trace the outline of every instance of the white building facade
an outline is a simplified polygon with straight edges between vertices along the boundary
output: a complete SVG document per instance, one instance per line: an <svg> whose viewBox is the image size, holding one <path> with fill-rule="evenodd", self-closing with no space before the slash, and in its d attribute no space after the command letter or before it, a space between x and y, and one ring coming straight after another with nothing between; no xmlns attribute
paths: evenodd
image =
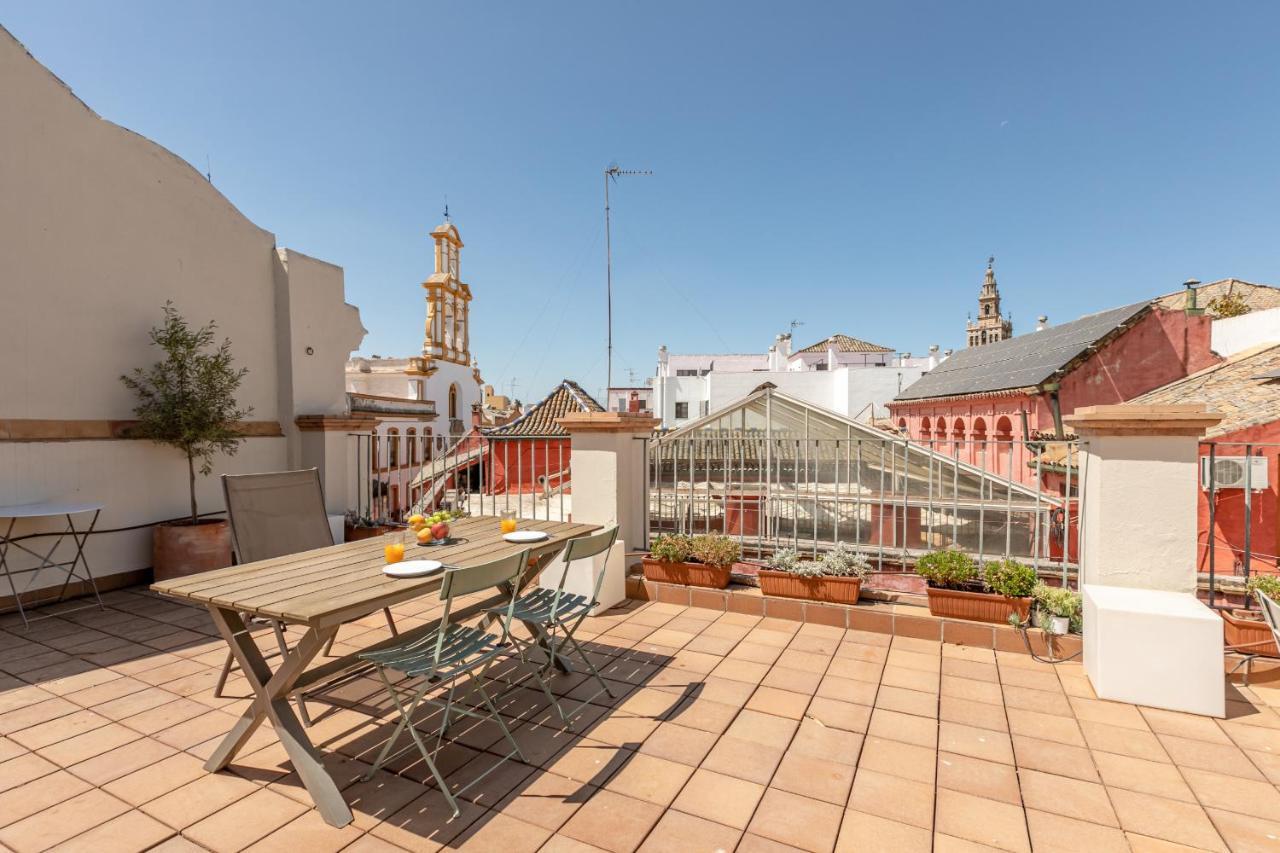
<svg viewBox="0 0 1280 853"><path fill-rule="evenodd" d="M885 404L940 360L936 346L923 358L843 335L835 335L799 350L792 351L790 334L780 334L767 352L759 354L670 354L664 345L659 350L657 373L652 381L654 415L660 418L664 429L677 428L745 397L767 381L786 394L864 423L887 415Z"/></svg>

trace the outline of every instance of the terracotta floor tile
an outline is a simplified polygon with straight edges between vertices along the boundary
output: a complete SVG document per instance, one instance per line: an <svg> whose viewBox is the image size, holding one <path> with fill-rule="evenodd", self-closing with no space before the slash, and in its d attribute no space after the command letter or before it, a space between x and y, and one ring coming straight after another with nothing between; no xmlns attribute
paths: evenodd
<svg viewBox="0 0 1280 853"><path fill-rule="evenodd" d="M742 710L726 731L727 736L757 743L777 749L787 748L797 728L797 721L750 710Z"/></svg>
<svg viewBox="0 0 1280 853"><path fill-rule="evenodd" d="M121 724L143 734L153 734L164 730L192 718L208 713L209 709L203 704L187 698L177 698L172 701L120 720Z"/></svg>
<svg viewBox="0 0 1280 853"><path fill-rule="evenodd" d="M1000 679L1003 686L1015 686L1053 693L1061 693L1062 689L1057 672L1053 670L1032 669L1004 666L1000 668Z"/></svg>
<svg viewBox="0 0 1280 853"><path fill-rule="evenodd" d="M939 833L1009 851L1030 851L1030 847L1023 810L1016 806L946 789L939 789L938 794L936 831Z"/></svg>
<svg viewBox="0 0 1280 853"><path fill-rule="evenodd" d="M1076 853L1086 849L1091 853L1125 853L1130 849L1124 833L1117 829L1028 808L1026 812L1032 847L1037 853Z"/></svg>
<svg viewBox="0 0 1280 853"><path fill-rule="evenodd" d="M256 785L234 774L222 772L213 774L205 774L142 805L142 810L151 816L176 829L183 829L221 810L258 790ZM148 770L138 771L145 774Z"/></svg>
<svg viewBox="0 0 1280 853"><path fill-rule="evenodd" d="M1076 819L1118 828L1119 823L1108 799L1107 789L1101 784L1072 779L1031 770L1023 770L1019 772L1023 801L1027 807Z"/></svg>
<svg viewBox="0 0 1280 853"><path fill-rule="evenodd" d="M763 785L753 783L705 770L699 769L692 776L674 802L673 808L695 816L721 823L740 830L745 830L765 789Z"/></svg>
<svg viewBox="0 0 1280 853"><path fill-rule="evenodd" d="M1005 683L1001 686L1005 705L1008 709L1018 709L1070 718L1074 715L1065 694L1060 692L1049 692Z"/></svg>
<svg viewBox="0 0 1280 853"><path fill-rule="evenodd" d="M933 749L938 745L938 722L933 720L883 709L876 709L872 715L867 735L901 741Z"/></svg>
<svg viewBox="0 0 1280 853"><path fill-rule="evenodd" d="M560 830L560 834L619 853L629 853L637 848L662 815L663 807L601 789L579 809Z"/></svg>
<svg viewBox="0 0 1280 853"><path fill-rule="evenodd" d="M1170 758L1164 747L1153 733L1124 727L1119 727L1088 720L1080 720L1079 724L1089 748L1094 751L1108 752L1153 761L1169 762Z"/></svg>
<svg viewBox="0 0 1280 853"><path fill-rule="evenodd" d="M388 818L422 795L423 791L420 783L380 770L367 782L361 780L341 791L353 814L353 825L361 830L368 830L379 822Z"/></svg>
<svg viewBox="0 0 1280 853"><path fill-rule="evenodd" d="M814 719L829 727L838 728L863 734L869 726L873 708L869 706L820 697L814 697L805 715Z"/></svg>
<svg viewBox="0 0 1280 853"><path fill-rule="evenodd" d="M941 694L969 700L1003 705L1003 695L999 683L971 679L966 677L945 674L941 676L940 687Z"/></svg>
<svg viewBox="0 0 1280 853"><path fill-rule="evenodd" d="M643 853L711 853L734 850L742 834L740 830L677 811L671 810L664 813L639 849Z"/></svg>
<svg viewBox="0 0 1280 853"><path fill-rule="evenodd" d="M152 687L144 684L144 689L138 690L116 699L95 706L93 710L102 715L116 721L150 710L173 701L173 695L158 688Z"/></svg>
<svg viewBox="0 0 1280 853"><path fill-rule="evenodd" d="M783 747L774 747L726 735L719 738L715 746L701 763L703 768L725 775L761 784L768 784L785 751Z"/></svg>
<svg viewBox="0 0 1280 853"><path fill-rule="evenodd" d="M1225 846L1206 813L1199 805L1172 800L1117 788L1109 788L1109 796L1123 828L1129 832L1209 850L1226 850Z"/></svg>
<svg viewBox="0 0 1280 853"><path fill-rule="evenodd" d="M888 666L916 669L936 675L941 672L941 658L940 653L925 653L914 651L895 645L891 649L887 657Z"/></svg>
<svg viewBox="0 0 1280 853"><path fill-rule="evenodd" d="M697 767L716 742L717 736L712 733L670 722L664 722L653 731L639 749L640 753Z"/></svg>
<svg viewBox="0 0 1280 853"><path fill-rule="evenodd" d="M959 838L939 832L935 832L933 838L933 847L934 853L999 853L999 848Z"/></svg>
<svg viewBox="0 0 1280 853"><path fill-rule="evenodd" d="M836 658L831 661L825 675L851 680L868 682L874 685L879 684L884 668L880 663L847 658Z"/></svg>
<svg viewBox="0 0 1280 853"><path fill-rule="evenodd" d="M59 770L41 777L34 782L14 787L0 795L0 826L8 825L27 817L47 810L64 801L90 790L90 786L82 780L65 771Z"/></svg>
<svg viewBox="0 0 1280 853"><path fill-rule="evenodd" d="M848 806L852 809L929 830L933 828L934 804L934 789L932 785L916 782L896 776L860 768L856 774Z"/></svg>
<svg viewBox="0 0 1280 853"><path fill-rule="evenodd" d="M789 748L790 752L856 766L864 735L826 726L816 719L806 718L801 724Z"/></svg>
<svg viewBox="0 0 1280 853"><path fill-rule="evenodd" d="M175 836L174 830L138 811L133 809L64 842L52 849L58 853L138 853L145 850L158 850L153 846Z"/></svg>
<svg viewBox="0 0 1280 853"><path fill-rule="evenodd" d="M1087 745L1078 723L1073 717L1050 714L1009 707L1007 711L1009 730L1013 733L1034 738L1053 741L1069 745L1082 747Z"/></svg>
<svg viewBox="0 0 1280 853"><path fill-rule="evenodd" d="M870 682L838 677L827 673L822 679L816 691L816 696L824 698L869 706L874 705L875 698L879 688L878 682Z"/></svg>
<svg viewBox="0 0 1280 853"><path fill-rule="evenodd" d="M769 671L761 682L760 686L811 696L816 692L823 679L822 674L774 666Z"/></svg>
<svg viewBox="0 0 1280 853"><path fill-rule="evenodd" d="M738 708L711 700L695 699L682 702L668 717L666 722L673 722L683 726L708 732L718 735L726 730L739 712Z"/></svg>
<svg viewBox="0 0 1280 853"><path fill-rule="evenodd" d="M449 843L449 847L465 850L486 851L509 851L513 853L534 853L550 838L551 832L541 827L524 822L498 812L487 812Z"/></svg>
<svg viewBox="0 0 1280 853"><path fill-rule="evenodd" d="M919 692L919 691L882 684L876 698L876 707L933 719L937 719L939 699L936 694Z"/></svg>
<svg viewBox="0 0 1280 853"><path fill-rule="evenodd" d="M740 659L726 658L712 670L716 676L752 684L757 684L764 678L768 671L768 665Z"/></svg>
<svg viewBox="0 0 1280 853"><path fill-rule="evenodd" d="M606 790L665 807L670 805L694 771L692 767L663 759L637 753L631 754L625 764L604 786Z"/></svg>
<svg viewBox="0 0 1280 853"><path fill-rule="evenodd" d="M752 710L796 720L803 717L812 697L808 694L767 687L762 685L755 691L745 708Z"/></svg>
<svg viewBox="0 0 1280 853"><path fill-rule="evenodd" d="M1171 735L1156 735L1173 761L1181 767L1198 769L1260 781L1265 778L1241 750L1233 744L1223 744L1189 739Z"/></svg>
<svg viewBox="0 0 1280 853"><path fill-rule="evenodd" d="M140 738L71 766L70 771L91 784L100 786L140 769L151 766L157 762L176 753L173 748L148 738ZM0 770L0 777L4 776Z"/></svg>
<svg viewBox="0 0 1280 853"><path fill-rule="evenodd" d="M108 821L128 811L129 805L98 789L92 789L50 806L0 829L0 842L20 853L45 850Z"/></svg>
<svg viewBox="0 0 1280 853"><path fill-rule="evenodd" d="M885 666L880 679L882 689L887 686L927 693L936 695L940 689L940 682L938 673L889 664Z"/></svg>
<svg viewBox="0 0 1280 853"><path fill-rule="evenodd" d="M17 731L9 732L8 737L28 749L37 750L78 736L109 724L110 720L92 711L86 710L79 710L62 716L55 714L54 718L44 717L45 722L31 721L34 723ZM41 703L30 707L37 709L48 703Z"/></svg>
<svg viewBox="0 0 1280 853"><path fill-rule="evenodd" d="M876 815L849 809L844 815L838 840L835 849L836 853L930 853L932 846L932 835L929 830Z"/></svg>
<svg viewBox="0 0 1280 853"><path fill-rule="evenodd" d="M946 676L954 676L964 679L997 683L999 679L999 671L994 662L994 654L988 662L969 659L958 659L945 652L941 664L941 675ZM947 644L943 649L948 650L954 648L969 648L967 647L957 647Z"/></svg>
<svg viewBox="0 0 1280 853"><path fill-rule="evenodd" d="M1006 710L1003 706L963 699L944 694L939 699L939 719L999 731L1009 731L1009 722L1006 716Z"/></svg>
<svg viewBox="0 0 1280 853"><path fill-rule="evenodd" d="M1013 754L1010 737L1004 733L945 721L939 723L939 749L985 760L1013 764Z"/></svg>
<svg viewBox="0 0 1280 853"><path fill-rule="evenodd" d="M518 787L499 804L498 810L507 815L555 832L596 792L596 788L549 773L534 773L526 783Z"/></svg>
<svg viewBox="0 0 1280 853"><path fill-rule="evenodd" d="M103 785L104 789L134 806L138 806L206 775L201 762L193 756L183 753L177 753L146 767L141 768Z"/></svg>
<svg viewBox="0 0 1280 853"><path fill-rule="evenodd" d="M855 772L853 766L818 758L788 752L783 758L771 780L767 780L771 787L835 805L843 808L848 799Z"/></svg>
<svg viewBox="0 0 1280 853"><path fill-rule="evenodd" d="M1280 814L1273 812L1266 819L1230 811L1208 808L1208 813L1219 833L1232 851L1261 850L1274 850L1280 838Z"/></svg>
<svg viewBox="0 0 1280 853"><path fill-rule="evenodd" d="M938 754L934 749L878 737L865 737L858 763L859 772L865 769L898 776L919 782L932 785L936 777Z"/></svg>
<svg viewBox="0 0 1280 853"><path fill-rule="evenodd" d="M1280 791L1270 783L1189 768L1183 768L1181 773L1201 804L1207 808L1214 808L1262 818L1280 820Z"/></svg>
<svg viewBox="0 0 1280 853"><path fill-rule="evenodd" d="M35 753L24 752L15 757L0 763L0 793L34 781L58 770L59 766Z"/></svg>
<svg viewBox="0 0 1280 853"><path fill-rule="evenodd" d="M1113 702L1105 700L1071 697L1070 702L1076 717L1082 721L1088 720L1109 725L1146 731L1150 730L1148 723L1136 706L1124 703Z"/></svg>
<svg viewBox="0 0 1280 853"><path fill-rule="evenodd" d="M948 752L939 752L937 756L937 787L960 791L984 798L1020 805L1022 801L1019 790L1019 774L1012 765L988 761Z"/></svg>
<svg viewBox="0 0 1280 853"><path fill-rule="evenodd" d="M750 833L801 849L821 853L831 850L837 839L844 811L842 807L770 787L765 793L749 826Z"/></svg>
<svg viewBox="0 0 1280 853"><path fill-rule="evenodd" d="M1159 734L1169 734L1192 739L1221 743L1231 743L1230 738L1217 721L1211 718L1159 709L1147 708L1138 709L1152 730Z"/></svg>
<svg viewBox="0 0 1280 853"><path fill-rule="evenodd" d="M440 791L432 790L418 798L386 820L373 827L371 833L378 838L407 850L420 851L433 851L448 844L469 826L486 813L482 808L466 801L458 801L460 813L456 818Z"/></svg>
<svg viewBox="0 0 1280 853"><path fill-rule="evenodd" d="M112 723L68 739L40 748L37 752L52 761L66 768L139 739L141 735L118 724Z"/></svg>

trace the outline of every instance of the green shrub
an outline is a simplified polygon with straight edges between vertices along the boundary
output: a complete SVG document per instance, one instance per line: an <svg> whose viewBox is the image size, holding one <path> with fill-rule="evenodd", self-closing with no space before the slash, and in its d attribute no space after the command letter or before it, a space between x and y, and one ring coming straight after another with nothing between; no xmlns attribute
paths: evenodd
<svg viewBox="0 0 1280 853"><path fill-rule="evenodd" d="M835 548L826 554L818 564L821 574L829 576L864 578L870 571L871 566L866 557L843 543L838 543Z"/></svg>
<svg viewBox="0 0 1280 853"><path fill-rule="evenodd" d="M1034 569L1011 559L988 562L984 568L984 580L987 587L993 592L1010 597L1025 597L1031 595L1038 581L1038 576Z"/></svg>
<svg viewBox="0 0 1280 853"><path fill-rule="evenodd" d="M1257 605L1255 593L1259 591L1274 601L1280 602L1280 575L1252 575L1246 585L1249 598L1249 606Z"/></svg>
<svg viewBox="0 0 1280 853"><path fill-rule="evenodd" d="M962 589L969 586L978 580L978 567L974 560L968 555L959 550L947 549L932 552L921 557L916 563L915 571L935 587L954 589Z"/></svg>
<svg viewBox="0 0 1280 853"><path fill-rule="evenodd" d="M735 540L723 535L703 535L693 538L692 543L692 556L697 561L710 566L722 567L731 566L741 558L741 548L739 543Z"/></svg>
<svg viewBox="0 0 1280 853"><path fill-rule="evenodd" d="M1065 617L1069 619L1071 632L1079 632L1082 624L1082 599L1079 593L1063 587L1052 587L1042 583L1037 583L1032 594L1037 608L1050 616Z"/></svg>
<svg viewBox="0 0 1280 853"><path fill-rule="evenodd" d="M693 552L693 541L689 536L678 534L662 534L650 546L650 554L653 559L668 562L684 562L689 560Z"/></svg>

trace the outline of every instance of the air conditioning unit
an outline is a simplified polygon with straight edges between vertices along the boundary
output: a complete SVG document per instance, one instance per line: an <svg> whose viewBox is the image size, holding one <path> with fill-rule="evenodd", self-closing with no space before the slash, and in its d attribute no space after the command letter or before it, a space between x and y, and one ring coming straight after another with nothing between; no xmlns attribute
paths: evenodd
<svg viewBox="0 0 1280 853"><path fill-rule="evenodd" d="M1262 456L1218 456L1212 459L1204 455L1200 460L1201 488L1207 492L1212 486L1215 490L1228 489L1243 489L1247 487L1253 491L1268 489L1268 459Z"/></svg>

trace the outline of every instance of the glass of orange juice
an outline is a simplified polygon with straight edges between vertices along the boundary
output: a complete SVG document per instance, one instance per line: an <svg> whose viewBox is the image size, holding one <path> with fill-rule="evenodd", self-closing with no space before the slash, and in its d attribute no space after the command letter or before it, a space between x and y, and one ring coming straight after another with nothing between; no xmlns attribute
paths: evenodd
<svg viewBox="0 0 1280 853"><path fill-rule="evenodd" d="M386 534L383 537L385 559L387 564L392 564L397 563L403 560L405 553L404 535L402 531L397 530Z"/></svg>
<svg viewBox="0 0 1280 853"><path fill-rule="evenodd" d="M500 529L503 534L513 533L517 528L517 521L516 512L507 510L500 514Z"/></svg>

